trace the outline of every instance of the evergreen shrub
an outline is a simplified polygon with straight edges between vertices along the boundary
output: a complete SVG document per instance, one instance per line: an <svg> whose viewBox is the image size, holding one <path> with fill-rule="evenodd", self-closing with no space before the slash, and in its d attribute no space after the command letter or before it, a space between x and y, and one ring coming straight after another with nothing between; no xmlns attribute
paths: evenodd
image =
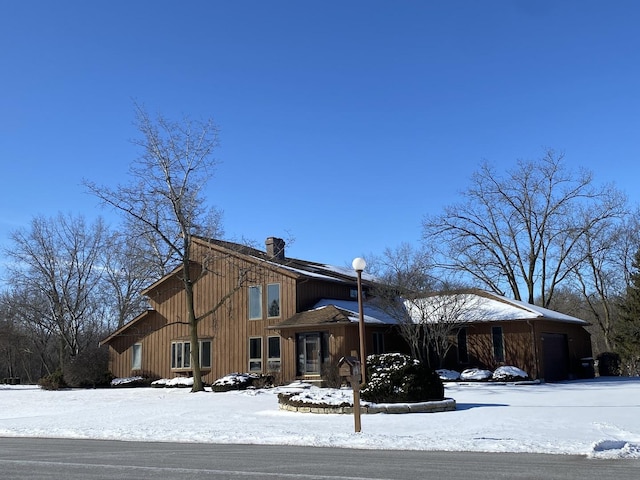
<svg viewBox="0 0 640 480"><path fill-rule="evenodd" d="M389 354L371 355L367 357L367 385L361 392L361 399L376 403L411 403L429 401L435 401L444 399L444 389L442 381L437 373L426 365L406 355L397 353L398 354Z"/></svg>
<svg viewBox="0 0 640 480"><path fill-rule="evenodd" d="M602 352L597 357L598 367L598 371L600 376L620 376L621 372L621 360L620 355L614 352Z"/></svg>

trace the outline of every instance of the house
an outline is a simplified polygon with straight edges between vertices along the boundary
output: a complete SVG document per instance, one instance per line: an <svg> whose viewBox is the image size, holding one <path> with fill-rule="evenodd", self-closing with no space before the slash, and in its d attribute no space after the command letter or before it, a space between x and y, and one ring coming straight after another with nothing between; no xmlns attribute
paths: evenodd
<svg viewBox="0 0 640 480"><path fill-rule="evenodd" d="M198 325L202 377L207 384L231 372L270 373L284 382L296 379L319 382L336 374L339 359L359 351L357 280L356 271L286 257L284 240L268 237L264 251L228 242L198 238L194 239L191 260L196 315L203 318ZM475 290L472 295L479 314L469 315L455 333L453 353L447 358L447 366L460 368L469 366L492 367L502 364L515 365L540 378L557 379L578 375L580 358L591 356L590 340L583 321L554 312ZM149 302L149 309L104 339L101 344L108 346L110 371L116 377L139 375L160 378L191 375L190 340L181 271L180 267L143 291ZM408 352L408 346L399 333L397 320L375 306L374 301L364 301L365 353ZM373 290L373 279L364 273L362 286L365 299Z"/></svg>
<svg viewBox="0 0 640 480"><path fill-rule="evenodd" d="M589 324L583 320L551 310L476 289L434 295L423 299L427 306L418 309L432 315L433 319L442 318L455 323L453 346L446 358L444 366L455 370L476 367L492 370L501 365L516 366L529 373L530 377L554 381L593 376L592 349L590 335L585 328ZM444 310L455 313L449 319Z"/></svg>
<svg viewBox="0 0 640 480"><path fill-rule="evenodd" d="M356 271L286 257L284 240L268 237L264 251L228 242L195 238L191 257L193 272L196 315L205 317L198 324L202 376L206 383L233 372L275 373L283 382L298 378L318 381L335 371L340 358L359 349ZM190 341L181 272L179 268L147 288L143 293L148 299L150 308L102 341L109 348L111 373L118 378L136 375L165 378L191 374L190 357ZM373 314L368 306L364 309L367 337L365 348L368 353L398 350L400 341L393 331L394 320L377 311ZM365 273L362 283L364 293L368 291L371 281ZM212 311L219 302L222 306Z"/></svg>

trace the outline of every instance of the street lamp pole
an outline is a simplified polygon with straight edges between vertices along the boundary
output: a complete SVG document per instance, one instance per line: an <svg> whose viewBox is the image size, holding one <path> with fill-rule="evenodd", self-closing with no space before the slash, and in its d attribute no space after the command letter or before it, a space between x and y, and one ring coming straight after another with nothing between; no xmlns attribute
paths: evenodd
<svg viewBox="0 0 640 480"><path fill-rule="evenodd" d="M357 274L357 290L358 298L359 320L359 331L360 355L361 381L363 385L366 383L366 370L365 339L365 335L362 292L362 273L366 266L366 261L362 258L358 257L353 260L352 265Z"/></svg>

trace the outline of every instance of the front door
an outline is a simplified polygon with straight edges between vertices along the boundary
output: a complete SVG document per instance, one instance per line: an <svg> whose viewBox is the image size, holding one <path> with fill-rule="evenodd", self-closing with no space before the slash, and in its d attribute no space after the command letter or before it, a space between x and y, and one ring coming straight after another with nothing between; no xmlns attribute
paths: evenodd
<svg viewBox="0 0 640 480"><path fill-rule="evenodd" d="M323 334L319 332L312 332L297 335L297 341L298 375L320 375L323 360L322 345Z"/></svg>

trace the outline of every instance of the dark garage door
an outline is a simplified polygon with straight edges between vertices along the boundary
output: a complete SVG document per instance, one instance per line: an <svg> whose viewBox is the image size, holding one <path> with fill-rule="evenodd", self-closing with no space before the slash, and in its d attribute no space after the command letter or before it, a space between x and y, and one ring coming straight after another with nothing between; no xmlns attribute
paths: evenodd
<svg viewBox="0 0 640 480"><path fill-rule="evenodd" d="M569 359L567 338L566 334L542 333L544 371L544 379L548 382L559 381L568 379Z"/></svg>

